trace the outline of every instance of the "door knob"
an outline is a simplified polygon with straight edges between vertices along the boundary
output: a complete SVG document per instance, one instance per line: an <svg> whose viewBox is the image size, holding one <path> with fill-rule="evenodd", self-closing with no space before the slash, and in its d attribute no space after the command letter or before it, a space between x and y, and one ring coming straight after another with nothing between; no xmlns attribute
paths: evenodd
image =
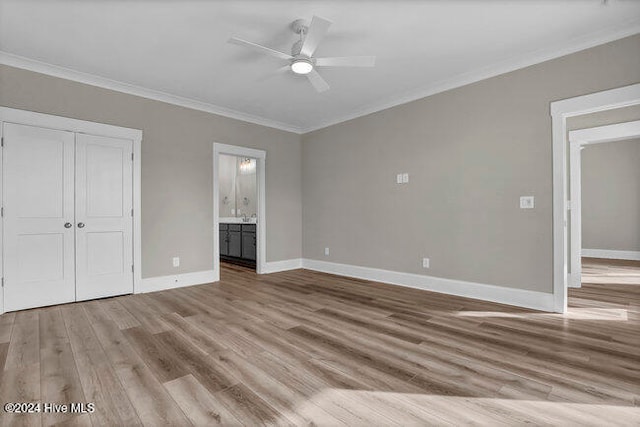
<svg viewBox="0 0 640 427"><path fill-rule="evenodd" d="M77 225L78 228L84 228L85 226L86 225L82 222L79 222Z"/></svg>
<svg viewBox="0 0 640 427"><path fill-rule="evenodd" d="M72 227L72 223L68 222L64 224L64 227L67 228L67 229Z"/></svg>

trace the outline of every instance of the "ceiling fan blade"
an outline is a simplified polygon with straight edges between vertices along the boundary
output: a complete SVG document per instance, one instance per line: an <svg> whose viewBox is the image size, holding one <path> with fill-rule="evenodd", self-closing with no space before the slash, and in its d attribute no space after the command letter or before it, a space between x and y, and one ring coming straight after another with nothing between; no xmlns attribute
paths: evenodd
<svg viewBox="0 0 640 427"><path fill-rule="evenodd" d="M319 44L325 36L332 22L316 16L313 16L312 20L307 33L305 36L304 42L301 48L301 54L306 56L311 57Z"/></svg>
<svg viewBox="0 0 640 427"><path fill-rule="evenodd" d="M278 51L255 43L240 39L235 37L231 37L228 41L228 43L234 44L247 47L252 49L278 58L287 60L292 58L292 56L283 52Z"/></svg>
<svg viewBox="0 0 640 427"><path fill-rule="evenodd" d="M313 69L310 73L306 74L307 77L316 90L316 91L320 93L325 91L329 89L329 86L327 82L314 70Z"/></svg>
<svg viewBox="0 0 640 427"><path fill-rule="evenodd" d="M285 73L291 70L290 64L282 67L275 70L271 71L256 80L259 82L265 81L270 79L278 75L284 74Z"/></svg>
<svg viewBox="0 0 640 427"><path fill-rule="evenodd" d="M376 56L355 56L353 57L331 57L317 58L315 65L319 67L373 67L375 64Z"/></svg>

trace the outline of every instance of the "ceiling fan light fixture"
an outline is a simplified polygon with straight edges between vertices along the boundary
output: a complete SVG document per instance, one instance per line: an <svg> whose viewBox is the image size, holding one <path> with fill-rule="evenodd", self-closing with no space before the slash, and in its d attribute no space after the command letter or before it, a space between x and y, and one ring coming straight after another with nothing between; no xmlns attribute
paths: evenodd
<svg viewBox="0 0 640 427"><path fill-rule="evenodd" d="M313 69L313 65L310 60L302 59L295 59L291 64L291 69L294 73L304 75L310 73Z"/></svg>

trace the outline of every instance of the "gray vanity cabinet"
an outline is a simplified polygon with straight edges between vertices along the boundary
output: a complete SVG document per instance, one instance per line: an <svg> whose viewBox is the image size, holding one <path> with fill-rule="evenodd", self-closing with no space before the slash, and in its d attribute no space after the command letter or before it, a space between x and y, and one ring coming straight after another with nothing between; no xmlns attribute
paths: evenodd
<svg viewBox="0 0 640 427"><path fill-rule="evenodd" d="M250 264L255 265L256 255L256 224L241 224L219 223L219 234L220 256L227 261L237 263L244 265Z"/></svg>
<svg viewBox="0 0 640 427"><path fill-rule="evenodd" d="M243 224L242 227L242 258L252 260L256 260L256 229L255 225Z"/></svg>
<svg viewBox="0 0 640 427"><path fill-rule="evenodd" d="M242 247L241 224L228 224L229 231L228 236L229 243L228 244L228 256L237 257L242 257Z"/></svg>
<svg viewBox="0 0 640 427"><path fill-rule="evenodd" d="M227 256L229 255L228 244L228 224L221 224L223 223L219 224L219 239L220 255L223 256Z"/></svg>

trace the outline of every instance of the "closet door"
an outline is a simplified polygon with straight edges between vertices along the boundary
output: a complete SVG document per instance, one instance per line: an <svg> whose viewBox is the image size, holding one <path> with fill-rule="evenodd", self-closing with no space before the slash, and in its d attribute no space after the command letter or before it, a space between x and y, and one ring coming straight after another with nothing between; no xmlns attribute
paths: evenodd
<svg viewBox="0 0 640 427"><path fill-rule="evenodd" d="M76 142L76 288L77 301L129 293L133 293L132 192L132 141L77 133Z"/></svg>
<svg viewBox="0 0 640 427"><path fill-rule="evenodd" d="M9 123L3 123L4 142L3 161L4 250L5 310L10 311L75 301L74 234L74 133Z"/></svg>

